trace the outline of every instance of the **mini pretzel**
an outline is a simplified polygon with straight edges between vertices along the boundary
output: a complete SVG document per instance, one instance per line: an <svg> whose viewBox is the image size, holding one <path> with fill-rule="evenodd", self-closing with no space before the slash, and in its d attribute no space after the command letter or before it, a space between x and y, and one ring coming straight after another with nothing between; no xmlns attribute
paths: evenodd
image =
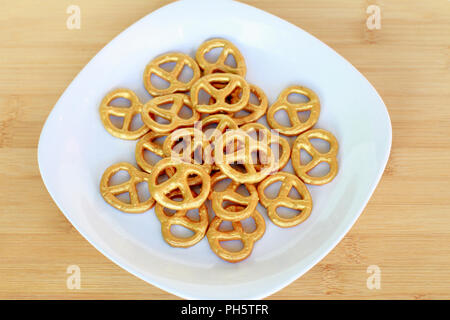
<svg viewBox="0 0 450 320"><path fill-rule="evenodd" d="M216 138L224 133L228 130L234 130L238 129L238 126L232 118L226 115L222 114L213 114L201 120L200 125L201 123L201 129L207 139L212 143ZM212 124L218 125L213 130L209 129L205 130L205 128Z"/></svg>
<svg viewBox="0 0 450 320"><path fill-rule="evenodd" d="M318 96L311 90L305 87L297 86L292 86L282 91L277 100L267 111L267 121L270 127L285 135L292 136L297 135L309 129L317 122L320 112L320 104ZM290 127L285 126L277 122L275 118L275 113L280 110L284 110L286 111L292 126ZM303 103L292 103L288 101L288 96L293 93L300 94L306 96L310 101ZM305 122L301 122L298 116L297 112L303 112L305 111L310 111L310 116Z"/></svg>
<svg viewBox="0 0 450 320"><path fill-rule="evenodd" d="M286 228L295 226L306 220L310 215L312 208L312 199L308 190L302 181L295 175L285 172L279 172L266 178L258 186L258 192L261 204L266 208L269 217L273 223L280 227ZM267 197L264 192L268 186L281 180L281 186L277 196L272 199ZM301 213L292 218L286 218L279 216L276 210L279 207L285 207L299 211ZM289 197L290 188L295 188L303 199L296 199Z"/></svg>
<svg viewBox="0 0 450 320"><path fill-rule="evenodd" d="M142 136L150 130L145 124L135 130L131 130L131 122L135 116L141 113L143 106L139 99L133 91L126 89L117 89L107 94L103 99L100 106L100 113L101 119L106 130L112 135L122 139L135 140ZM127 99L130 103L130 107L121 107L111 106L110 103L117 98L122 98ZM124 118L122 128L116 127L111 121L110 116L114 116Z"/></svg>
<svg viewBox="0 0 450 320"><path fill-rule="evenodd" d="M267 144L261 143L251 137L242 130L234 130L227 132L216 140L214 154L215 163L226 176L237 182L250 184L257 183L264 179L266 176L275 171L277 162L271 149ZM261 165L256 164L251 156L255 153L260 156L264 155L263 159L266 161ZM240 164L246 169L244 173L231 165L235 163ZM230 147L233 149L228 153Z"/></svg>
<svg viewBox="0 0 450 320"><path fill-rule="evenodd" d="M167 208L175 210L188 210L200 207L206 199L210 190L210 177L206 171L199 165L183 162L177 159L168 158L164 158L157 163L153 168L150 177L149 188L152 195L155 200L162 205ZM188 182L189 175L195 175L200 176L202 181L201 192L196 196L194 196ZM163 182L158 183L158 177L170 168L175 169L175 174ZM178 189L181 193L183 201L174 201L168 197L168 195Z"/></svg>
<svg viewBox="0 0 450 320"><path fill-rule="evenodd" d="M232 117L235 123L240 126L244 124L253 122L257 120L263 116L266 112L268 105L268 101L267 97L263 91L258 87L256 85L250 84L250 92L254 94L258 100L260 104L254 104L249 100L248 104L240 111L246 111L250 113L243 116L238 116L237 113L229 113L228 115Z"/></svg>
<svg viewBox="0 0 450 320"><path fill-rule="evenodd" d="M163 144L163 151L165 156L182 160L184 162L202 165L204 170L209 174L211 170L213 162L212 158L210 142L205 137L202 131L201 131L192 127L190 128L181 128L168 135ZM196 152L200 148L202 158L200 164L196 156ZM183 143L181 152L173 150L175 146ZM178 142L180 138L182 141ZM187 143L190 145L183 145Z"/></svg>
<svg viewBox="0 0 450 320"><path fill-rule="evenodd" d="M100 188L101 193L106 202L112 206L122 211L129 213L140 213L149 210L154 205L155 201L152 196L144 202L140 201L136 185L142 182L147 182L150 191L150 185L149 181L150 176L146 173L140 171L130 164L126 162L122 162L115 164L106 169L101 179ZM117 185L110 186L110 180L112 176L122 170L127 171L130 177L131 178L127 181ZM128 192L130 199L130 203L123 202L115 196L119 195Z"/></svg>
<svg viewBox="0 0 450 320"><path fill-rule="evenodd" d="M222 219L230 221L237 221L246 219L255 211L258 203L258 195L255 186L251 184L244 184L249 193L249 196L242 195L236 191L241 184L234 181L231 182L224 191L214 191L213 186L219 181L229 178L221 172L217 172L211 178L211 194L207 197L211 200L212 208L216 216ZM237 211L235 210L230 210L229 207L225 208L223 206L225 201L229 201L234 204L238 204L242 210Z"/></svg>
<svg viewBox="0 0 450 320"><path fill-rule="evenodd" d="M291 158L293 167L298 177L306 183L316 185L321 185L332 181L337 174L338 170L337 156L338 148L338 143L335 137L328 131L321 129L314 129L306 132L297 137L292 147L292 153ZM329 171L326 175L319 177L309 175L308 172L322 162L328 163L329 167ZM310 139L321 139L327 141L330 146L330 150L324 154L320 152L311 144ZM302 148L312 156L311 161L303 165L301 163L301 157L300 152Z"/></svg>
<svg viewBox="0 0 450 320"><path fill-rule="evenodd" d="M249 123L241 127L241 130L245 131L248 134L253 137L255 134L258 143L266 143L269 147L273 144L279 145L281 148L281 155L278 155L277 162L274 168L277 171L281 169L286 165L290 158L291 153L291 149L288 141L284 138L277 134L272 134L268 128L262 124L258 123Z"/></svg>
<svg viewBox="0 0 450 320"><path fill-rule="evenodd" d="M199 242L205 236L209 221L207 205L203 204L198 208L199 216L199 220L197 221L190 219L187 215L187 209L178 210L172 215L168 215L161 204L156 203L155 210L156 215L161 224L161 230L164 240L170 245L174 247L182 247L184 248L192 246ZM188 229L194 232L192 236L184 238L175 236L171 231L172 225L179 225ZM179 193L174 193L168 197L172 199L180 195Z"/></svg>
<svg viewBox="0 0 450 320"><path fill-rule="evenodd" d="M224 39L213 39L203 43L198 49L196 53L196 59L198 63L203 70L204 74L217 73L215 72L230 73L234 73L245 77L246 71L246 66L244 58L240 52L231 42ZM216 62L212 63L206 60L205 55L210 51L216 48L223 48L222 52ZM233 56L236 62L236 67L230 66L225 63L227 58L230 54Z"/></svg>
<svg viewBox="0 0 450 320"><path fill-rule="evenodd" d="M236 221L232 222L233 230L229 231L223 231L219 230L221 224L223 220L216 216L211 222L206 235L212 251L222 259L229 262L235 263L246 259L251 253L253 249L254 243L262 237L265 231L265 221L261 214L256 209L251 215L255 222L256 228L253 232L249 233L245 232L240 221ZM240 251L230 251L222 247L220 243L222 241L228 241L230 240L238 240L242 241L243 247ZM239 206L230 206L226 209L239 211L240 210Z"/></svg>
<svg viewBox="0 0 450 320"><path fill-rule="evenodd" d="M196 121L200 119L200 115L196 110L192 109L192 104L188 96L184 94L171 94L168 95L157 97L151 100L144 105L142 111L142 121L155 132L162 133L168 133L179 127L193 125ZM186 120L178 115L183 106L187 106L192 110L192 116ZM163 118L169 121L169 124L156 122L155 115ZM172 106L168 109L162 108L161 106L172 102Z"/></svg>
<svg viewBox="0 0 450 320"><path fill-rule="evenodd" d="M189 90L193 83L200 78L200 69L196 62L188 55L181 53L169 53L157 57L146 66L143 77L145 87L150 94L154 96L165 95L177 92L185 92ZM154 74L165 80L169 83L169 87L164 89L156 88L151 81L151 75ZM186 83L179 80L178 79L185 65L189 66L193 71L193 77ZM172 71L166 71L161 66L162 64L175 62L176 64Z"/></svg>
<svg viewBox="0 0 450 320"><path fill-rule="evenodd" d="M231 113L236 112L244 108L248 103L250 95L250 88L245 79L238 75L229 73L214 73L203 77L193 84L190 93L192 104L194 109L201 113L209 113L226 112ZM199 94L201 90L203 90L210 95L214 103L206 104L200 104L199 99ZM242 93L238 99L235 94L236 90L241 90ZM230 99L227 97L234 95L235 99Z"/></svg>
<svg viewBox="0 0 450 320"><path fill-rule="evenodd" d="M168 136L167 134L161 133L157 133L152 131L143 136L136 144L135 155L136 161L139 167L146 172L150 173L153 166L145 160L144 155L144 151L147 150L159 156L160 157L164 157L162 146L155 143L154 140L160 137Z"/></svg>

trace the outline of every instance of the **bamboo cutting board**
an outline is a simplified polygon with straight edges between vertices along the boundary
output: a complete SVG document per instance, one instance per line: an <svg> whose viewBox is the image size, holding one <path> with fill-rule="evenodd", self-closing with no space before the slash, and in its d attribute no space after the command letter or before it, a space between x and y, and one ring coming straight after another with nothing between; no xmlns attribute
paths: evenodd
<svg viewBox="0 0 450 320"><path fill-rule="evenodd" d="M450 47L450 0L419 1L299 0L260 1L246 0L245 2L267 11L301 27L329 45L348 60L365 75L378 91L388 107L393 127L393 142L391 156L383 177L370 202L353 228L331 253L302 277L269 298L278 299L343 299L347 298L380 299L450 299ZM156 1L82 0L76 1L81 16L80 29L71 29L69 1L50 0L39 2L31 0L11 1L1 0L0 29L0 299L42 298L83 299L163 299L176 297L146 283L123 270L94 249L71 225L59 211L47 192L40 177L37 162L37 144L44 121L59 97L75 76L96 53L121 31L145 15L170 1ZM70 289L67 284L69 266L79 266L82 287ZM379 289L367 285L367 280L375 269L380 272Z"/></svg>

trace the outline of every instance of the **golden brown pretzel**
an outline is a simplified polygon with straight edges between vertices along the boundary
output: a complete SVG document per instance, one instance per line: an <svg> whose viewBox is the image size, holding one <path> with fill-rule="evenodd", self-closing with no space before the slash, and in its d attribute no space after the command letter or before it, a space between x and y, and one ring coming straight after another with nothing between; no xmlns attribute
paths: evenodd
<svg viewBox="0 0 450 320"><path fill-rule="evenodd" d="M187 55L182 53L176 53L175 52L161 55L154 59L146 66L143 77L145 87L150 94L154 96L165 95L177 92L184 92L188 91L192 85L200 76L200 69L194 59ZM189 66L193 71L193 76L187 83L183 82L178 79L185 65ZM166 88L156 88L151 81L151 77L152 73L167 81L170 85ZM176 64L172 71L166 71L161 66L162 64L175 62Z"/></svg>
<svg viewBox="0 0 450 320"><path fill-rule="evenodd" d="M121 139L134 140L138 139L150 130L144 123L140 128L131 131L131 124L134 117L141 113L143 106L139 99L134 92L128 89L117 89L108 93L103 99L100 106L100 116L106 130L112 135ZM130 107L121 107L111 106L110 103L117 98L122 98L127 99L130 103ZM114 116L123 118L123 123L122 128L116 127L111 121L110 116Z"/></svg>
<svg viewBox="0 0 450 320"><path fill-rule="evenodd" d="M192 127L188 128L180 128L168 135L163 144L163 151L165 156L179 159L184 162L202 165L203 169L209 174L211 171L213 162L211 148L209 142L201 131ZM196 153L199 149L200 148L201 153L200 155ZM182 150L174 150L174 146L176 148ZM201 156L201 159L197 159L197 156ZM180 145L180 149L176 147ZM182 138L181 142L178 141Z"/></svg>
<svg viewBox="0 0 450 320"><path fill-rule="evenodd" d="M275 171L277 165L277 161L270 147L264 143L260 143L242 130L235 130L227 132L218 138L215 143L214 156L215 163L223 173L233 180L242 183L257 183L265 178L266 176ZM265 160L260 165L252 158L256 153L259 159ZM232 165L237 164L243 166L245 173Z"/></svg>
<svg viewBox="0 0 450 320"><path fill-rule="evenodd" d="M338 143L335 137L328 131L321 129L312 129L298 136L293 145L291 158L293 167L298 177L306 183L316 185L321 185L332 181L337 174L338 170L337 156L338 148ZM319 177L309 175L308 172L322 162L328 163L329 167L329 171L326 175ZM320 152L311 144L310 139L321 139L326 141L329 143L330 147L329 151L325 153ZM302 165L300 152L302 148L312 156L311 161L306 164Z"/></svg>
<svg viewBox="0 0 450 320"><path fill-rule="evenodd" d="M199 242L205 236L209 223L209 219L207 206L203 204L198 208L199 217L198 221L190 219L187 215L188 210L178 210L172 215L167 214L164 207L157 202L155 208L155 213L161 224L161 230L164 240L170 245L174 247L182 247L184 248L192 246ZM171 231L172 225L179 225L188 229L195 233L192 236L184 238L175 236ZM173 193L168 197L172 199L180 195L178 193Z"/></svg>
<svg viewBox="0 0 450 320"><path fill-rule="evenodd" d="M291 149L288 141L275 132L274 135L265 125L258 123L248 123L250 124L243 125L240 129L242 130L258 141L258 143L267 143L268 146L274 145L278 145L281 149L281 155L276 155L276 164L274 168L275 171L281 170L288 162L290 158L291 153Z"/></svg>
<svg viewBox="0 0 450 320"><path fill-rule="evenodd" d="M154 98L145 104L142 109L142 120L152 131L160 133L168 133L180 127L192 125L198 120L200 119L200 115L197 111L193 109L189 96L179 93L177 94L171 94ZM179 114L184 105L192 109L192 116L187 119L181 117ZM154 116L159 116L170 122L168 123L161 123L156 120ZM172 102L171 108L167 109L161 107L161 106Z"/></svg>
<svg viewBox="0 0 450 320"><path fill-rule="evenodd" d="M273 223L280 227L286 228L295 226L306 220L310 215L312 208L312 199L308 190L302 181L295 175L285 172L279 172L268 177L258 184L258 192L261 204L266 208L269 217ZM292 218L286 218L279 216L276 210L279 207L285 207L300 211L300 213ZM281 181L280 189L277 196L272 199L266 196L264 192L267 187L274 183ZM300 199L296 199L289 197L290 188L295 188L302 198Z"/></svg>
<svg viewBox="0 0 450 320"><path fill-rule="evenodd" d="M217 39L219 38L206 41L197 49L196 55L196 59L198 63L203 70L204 74L217 73L215 72L228 73L234 73L245 77L246 71L246 66L244 58L240 52L231 42L224 39ZM216 61L212 63L206 60L205 55L210 51L216 48L223 48L222 52ZM231 54L234 58L236 63L236 67L230 66L225 63L227 58Z"/></svg>
<svg viewBox="0 0 450 320"><path fill-rule="evenodd" d="M317 122L320 112L320 104L318 96L311 90L305 87L299 86L291 86L282 91L277 100L267 111L267 122L272 129L276 130L285 135L292 136L297 135L309 129ZM291 127L284 126L276 121L274 114L280 110L285 110L292 125ZM292 103L288 101L288 96L294 93L304 95L310 100L306 102L296 103ZM310 111L310 116L305 122L301 122L298 116L298 112L304 112L306 111Z"/></svg>
<svg viewBox="0 0 450 320"><path fill-rule="evenodd" d="M160 137L168 136L167 134L161 133L157 133L152 131L143 136L137 143L135 150L135 155L136 161L139 167L144 171L150 173L153 166L145 160L144 155L145 149L159 156L160 157L164 157L162 146L155 143L154 140Z"/></svg>
<svg viewBox="0 0 450 320"><path fill-rule="evenodd" d="M227 115L223 114L215 114L208 116L201 120L200 125L201 123L201 129L205 136L210 142L214 142L214 140L228 130L234 130L238 129L238 125L234 121L232 118ZM212 124L218 125L212 130L206 128Z"/></svg>
<svg viewBox="0 0 450 320"><path fill-rule="evenodd" d="M190 93L192 104L194 109L201 113L209 113L226 112L231 113L239 111L245 107L248 103L250 95L250 88L245 79L238 75L229 73L215 73L204 76L198 80L192 85ZM199 94L201 90L203 90L210 95L214 103L206 104L200 103L199 98ZM242 90L239 99L228 99L229 96L233 95L236 90Z"/></svg>
<svg viewBox="0 0 450 320"><path fill-rule="evenodd" d="M122 211L129 213L139 213L147 211L154 205L155 201L152 196L144 202L140 201L136 185L142 182L147 182L149 186L149 180L150 176L146 173L140 171L130 164L126 162L121 162L108 167L105 171L101 179L100 188L101 193L106 202L112 206ZM116 185L110 186L109 183L112 176L122 170L126 171L131 178L127 181ZM115 196L119 195L128 192L130 199L130 203L123 202Z"/></svg>
<svg viewBox="0 0 450 320"><path fill-rule="evenodd" d="M249 193L249 196L243 195L236 191L241 184L232 180L225 190L221 191L215 191L213 188L216 183L220 181L229 178L221 172L216 172L211 178L211 191L208 197L211 201L212 208L216 216L222 219L230 221L239 221L248 218L256 209L259 200L257 191L254 185L250 184L244 184ZM229 210L227 206L226 208L223 206L226 201L230 201L233 205L238 205L243 209L239 211L233 210Z"/></svg>
<svg viewBox="0 0 450 320"><path fill-rule="evenodd" d="M255 104L249 101L248 104L240 111L245 111L250 113L243 116L238 116L237 113L229 113L228 115L232 117L235 123L239 126L244 124L253 122L257 120L263 116L266 112L268 105L268 101L267 97L261 88L257 87L256 85L250 84L250 92L254 94L257 98L260 104Z"/></svg>
<svg viewBox="0 0 450 320"><path fill-rule="evenodd" d="M150 192L155 200L162 205L167 208L175 210L188 210L200 207L206 199L210 190L210 177L204 169L199 165L183 162L178 159L165 158L161 160L154 166L150 175L150 179L149 186ZM202 181L201 191L197 196L193 196L189 183L189 175L196 175L201 177ZM167 180L158 184L158 177L170 168L175 169L175 174L167 179ZM175 201L170 199L168 195L176 190L180 190L183 201Z"/></svg>
<svg viewBox="0 0 450 320"><path fill-rule="evenodd" d="M265 231L265 221L261 214L256 209L251 215L255 222L256 228L253 232L249 233L245 232L240 221L232 222L233 230L229 231L223 231L219 230L221 223L224 221L216 216L211 222L206 235L212 251L222 259L233 263L241 261L247 258L251 253L254 247L254 243L262 237ZM243 247L240 251L231 251L223 248L220 241L238 240L242 241ZM237 206L229 206L227 210L242 210Z"/></svg>

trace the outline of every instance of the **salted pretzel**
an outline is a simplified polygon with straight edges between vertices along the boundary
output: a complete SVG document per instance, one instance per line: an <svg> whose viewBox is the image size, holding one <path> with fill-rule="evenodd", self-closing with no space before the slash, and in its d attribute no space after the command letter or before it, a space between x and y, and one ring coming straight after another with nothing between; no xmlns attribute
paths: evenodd
<svg viewBox="0 0 450 320"><path fill-rule="evenodd" d="M201 113L213 113L224 112L231 113L239 111L247 105L250 97L250 88L245 79L238 75L229 73L214 73L205 76L196 81L192 86L190 93L192 104L194 109ZM209 104L200 103L199 96L202 89L212 97L208 103ZM234 94L238 91L240 91L240 96L238 97ZM234 99L229 99L230 96L234 96Z"/></svg>
<svg viewBox="0 0 450 320"><path fill-rule="evenodd" d="M187 163L175 158L165 158L161 160L154 166L150 175L150 179L149 186L150 192L155 200L166 208L176 210L188 210L200 207L206 199L210 190L210 177L201 165ZM201 176L201 192L196 196L193 195L189 181L190 175ZM165 174L166 170L172 167L175 171L175 173L165 181L159 183L158 178L161 174ZM175 190L179 190L182 200L180 201L175 201L169 198L168 195Z"/></svg>
<svg viewBox="0 0 450 320"><path fill-rule="evenodd" d="M199 220L197 221L190 218L187 214L188 210L182 209L176 211L173 215L168 215L164 207L157 202L155 208L155 213L161 224L161 230L164 240L170 245L174 247L182 247L184 248L192 246L199 242L205 236L209 223L209 219L207 206L203 204L198 208ZM176 237L171 231L171 227L174 225L179 225L192 231L194 234L189 237ZM169 196L170 200L180 196L179 192L173 192Z"/></svg>
<svg viewBox="0 0 450 320"><path fill-rule="evenodd" d="M216 216L222 219L230 221L239 221L248 218L255 210L259 200L257 191L254 185L250 184L244 184L249 193L248 196L238 193L237 190L242 184L232 180L225 190L221 191L216 191L213 189L215 184L220 181L229 178L221 172L216 172L211 178L211 191L208 197L211 202L212 208ZM239 206L242 210L237 211L228 209L223 206L226 201Z"/></svg>
<svg viewBox="0 0 450 320"><path fill-rule="evenodd" d="M277 174L271 175L258 184L258 192L261 204L267 209L268 216L275 225L285 228L295 226L305 221L310 215L312 208L312 199L310 194L304 183L296 176L287 172L278 172ZM280 207L285 207L300 211L299 214L291 218L285 218L280 216L276 210ZM266 196L265 189L276 182L281 182L281 185L278 194L275 198L270 198ZM295 199L290 197L289 194L292 188L296 189L301 197L301 199Z"/></svg>
<svg viewBox="0 0 450 320"><path fill-rule="evenodd" d="M240 129L242 130L258 141L258 143L266 143L269 147L272 145L278 145L281 149L281 154L276 156L276 164L274 168L277 171L282 169L288 162L290 158L291 153L291 149L288 141L275 132L274 135L265 125L258 123L250 123L243 125Z"/></svg>
<svg viewBox="0 0 450 320"><path fill-rule="evenodd" d="M121 162L108 167L101 178L100 187L101 194L107 203L120 210L129 213L139 213L147 211L154 205L155 201L151 195L148 200L142 201L139 198L136 185L142 182L147 182L150 191L150 186L149 182L150 178L149 174L140 171L130 164L126 162ZM115 185L110 186L110 180L112 176L122 170L126 171L130 177L128 181ZM124 193L128 193L130 198L130 203L125 202L116 197L116 196Z"/></svg>
<svg viewBox="0 0 450 320"><path fill-rule="evenodd" d="M198 63L203 70L204 74L217 73L215 72L227 73L231 73L238 74L245 77L246 71L246 67L245 60L241 53L231 42L224 39L220 39L219 38L206 41L197 49L196 55L196 59ZM223 48L218 58L215 62L209 62L204 56L214 48ZM226 64L226 60L229 55L233 56L236 63L236 67Z"/></svg>
<svg viewBox="0 0 450 320"><path fill-rule="evenodd" d="M242 130L234 130L227 132L218 138L215 143L214 156L215 163L223 173L236 182L253 184L261 181L269 174L274 172L277 165L277 161L269 145L264 143L260 143ZM255 153L259 159L264 159L263 163L259 164L252 158ZM233 166L235 164L243 167L244 172Z"/></svg>
<svg viewBox="0 0 450 320"><path fill-rule="evenodd" d="M206 235L212 251L222 259L229 262L234 263L244 260L250 255L254 247L254 243L262 237L265 231L265 221L261 214L256 209L251 215L255 222L256 228L253 232L248 233L244 230L240 221L236 221L232 222L233 230L227 231L221 231L220 226L223 220L216 216L211 222ZM242 241L243 247L240 251L231 251L224 248L220 242L225 241L229 241L231 240L238 240ZM237 206L232 205L227 207L228 210L234 210L238 211L242 209Z"/></svg>
<svg viewBox="0 0 450 320"><path fill-rule="evenodd" d="M103 99L100 106L100 116L106 130L112 135L121 139L134 140L138 139L150 130L145 124L135 130L130 129L133 118L141 113L143 106L139 99L134 92L128 89L117 89L108 93ZM124 98L130 102L130 107L123 107L111 106L110 103L117 98ZM111 120L110 116L114 116L123 118L123 123L121 128L114 125Z"/></svg>
<svg viewBox="0 0 450 320"><path fill-rule="evenodd" d="M160 133L168 133L180 127L192 125L200 119L200 115L197 111L193 109L189 96L185 94L175 93L177 94L171 94L154 98L145 104L142 109L142 120L152 131ZM192 115L190 118L186 119L180 116L179 113L183 106L186 106L192 109ZM161 123L156 120L155 115L165 119L170 123ZM169 109L160 107L166 104L172 104Z"/></svg>
<svg viewBox="0 0 450 320"><path fill-rule="evenodd" d="M201 131L192 127L188 128L180 128L168 135L163 144L163 148L164 156L180 159L184 162L202 165L203 169L209 174L211 170L213 162L211 148L209 142ZM196 154L199 150L202 154ZM199 160L197 156L202 157Z"/></svg>
<svg viewBox="0 0 450 320"><path fill-rule="evenodd" d="M266 112L268 105L268 101L267 97L261 88L253 84L249 84L250 88L250 92L254 94L258 100L260 104L255 104L250 101L250 99L248 103L242 110L250 113L243 116L236 115L238 113L229 113L228 115L232 117L235 123L240 126L244 124L253 122L257 120L263 116Z"/></svg>
<svg viewBox="0 0 450 320"><path fill-rule="evenodd" d="M338 144L337 140L332 133L322 129L312 129L298 136L293 145L291 158L293 167L298 177L306 183L316 185L321 185L332 181L337 174L338 170L337 156L338 148ZM329 171L326 175L317 177L309 175L308 173L321 162L326 162L329 166ZM320 152L311 144L310 139L321 139L326 141L329 143L330 147L329 151L325 153ZM313 157L310 162L302 165L300 152L302 148Z"/></svg>
<svg viewBox="0 0 450 320"><path fill-rule="evenodd" d="M174 52L161 55L157 57L146 66L143 77L144 85L147 90L151 95L156 96L165 95L177 92L185 92L189 90L193 83L199 79L201 74L198 64L189 55ZM151 81L151 74L155 74L169 83L168 88L157 88ZM193 73L192 78L187 82L183 82L178 79L181 74L183 69L186 65L192 69ZM167 63L176 63L174 68L171 71L167 71L160 66Z"/></svg>
<svg viewBox="0 0 450 320"><path fill-rule="evenodd" d="M311 90L305 87L299 86L291 86L282 91L277 100L268 110L266 115L268 124L272 129L276 130L285 135L294 136L299 134L311 128L318 120L320 112L320 104L318 96ZM275 113L281 110L285 110L292 126L288 127L278 123L275 117ZM306 102L294 103L288 101L288 96L293 93L303 95L310 99ZM309 117L305 122L301 122L298 116L298 112L304 112L306 111L310 111Z"/></svg>

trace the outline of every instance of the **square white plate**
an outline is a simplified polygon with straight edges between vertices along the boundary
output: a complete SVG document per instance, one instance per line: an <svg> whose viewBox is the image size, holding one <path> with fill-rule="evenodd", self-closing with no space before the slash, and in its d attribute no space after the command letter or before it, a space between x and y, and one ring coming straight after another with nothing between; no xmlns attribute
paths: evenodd
<svg viewBox="0 0 450 320"><path fill-rule="evenodd" d="M129 272L158 287L184 298L211 299L230 299L261 298L271 294L298 278L324 257L343 237L354 223L367 203L383 172L389 155L392 135L389 116L383 101L372 86L352 65L323 43L299 28L261 10L233 1L186 0L170 4L148 15L124 31L100 51L76 77L58 101L48 118L42 131L39 144L38 158L41 175L51 196L68 219L87 240L107 257ZM123 87L133 89L144 102L150 99L142 83L142 75L146 64L157 55L170 51L181 51L193 56L197 47L204 41L213 37L223 37L233 42L243 53L248 66L247 80L263 88L272 104L283 88L293 84L300 84L315 90L321 101L321 115L315 127L324 128L334 133L340 143L339 156L340 172L332 182L324 186L309 187L315 206L310 217L305 223L290 229L280 229L267 220L266 235L256 244L252 255L242 263L233 264L222 261L211 252L206 238L190 249L175 249L166 244L161 237L160 225L152 210L140 215L123 214L107 204L100 195L99 184L102 173L109 165L121 161L135 162L134 155L135 141L125 141L113 137L103 128L98 109L103 96L112 89Z"/></svg>

